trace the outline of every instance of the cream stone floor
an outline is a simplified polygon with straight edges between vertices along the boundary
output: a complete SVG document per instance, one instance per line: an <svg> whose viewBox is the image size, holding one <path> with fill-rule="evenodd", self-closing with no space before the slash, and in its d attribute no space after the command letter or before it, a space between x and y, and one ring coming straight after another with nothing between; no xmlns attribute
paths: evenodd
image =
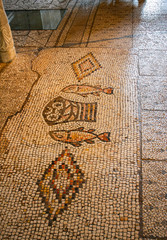
<svg viewBox="0 0 167 240"><path fill-rule="evenodd" d="M13 31L13 36L18 56L9 64L0 63L0 133L0 239L62 239L135 239L167 239L167 84L167 0L147 0L143 1L121 0L109 1L89 0L74 0L68 1L50 0L46 1L30 0L4 0L5 10L34 9L67 9L67 12L56 30Z"/></svg>

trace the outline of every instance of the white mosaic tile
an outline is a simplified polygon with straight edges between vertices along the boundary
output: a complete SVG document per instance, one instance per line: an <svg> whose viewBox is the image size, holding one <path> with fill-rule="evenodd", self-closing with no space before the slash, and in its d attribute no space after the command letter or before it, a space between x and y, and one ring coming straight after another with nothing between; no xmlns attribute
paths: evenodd
<svg viewBox="0 0 167 240"><path fill-rule="evenodd" d="M167 115L166 111L143 111L142 114L142 158L145 159L166 160L167 158L167 137L166 139L167 133L167 127L166 123Z"/></svg>
<svg viewBox="0 0 167 240"><path fill-rule="evenodd" d="M166 208L166 203L167 195L166 191L167 187L167 163L162 161L143 161L142 165L143 179L143 197L143 235L148 239L153 239L151 238L158 239L166 239L167 237L166 225L167 221Z"/></svg>
<svg viewBox="0 0 167 240"><path fill-rule="evenodd" d="M138 239L140 227L139 212L139 148L137 92L136 82L137 78L137 57L124 54L111 54L111 50L97 49L50 49L42 51L33 63L33 71L38 72L40 78L31 91L30 96L21 112L8 121L3 131L1 138L1 209L2 217L1 232L3 239L40 239L44 238L51 239L99 239L103 238L132 239ZM90 51L101 66L94 72L92 60L81 66L81 72L89 68L89 72L79 83L71 64L85 57ZM97 111L94 115L92 111Z"/></svg>

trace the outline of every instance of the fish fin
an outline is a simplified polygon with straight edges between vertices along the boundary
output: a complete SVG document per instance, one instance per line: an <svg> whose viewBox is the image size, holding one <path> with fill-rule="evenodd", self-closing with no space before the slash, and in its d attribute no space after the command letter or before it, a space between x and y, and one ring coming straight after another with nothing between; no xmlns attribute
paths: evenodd
<svg viewBox="0 0 167 240"><path fill-rule="evenodd" d="M93 144L95 142L93 140L87 139L84 141L89 144Z"/></svg>
<svg viewBox="0 0 167 240"><path fill-rule="evenodd" d="M60 91L63 92L64 92L65 88L64 88Z"/></svg>
<svg viewBox="0 0 167 240"><path fill-rule="evenodd" d="M49 131L49 135L53 138L54 138L54 131Z"/></svg>
<svg viewBox="0 0 167 240"><path fill-rule="evenodd" d="M93 92L92 94L96 96L100 96L100 93L98 92Z"/></svg>
<svg viewBox="0 0 167 240"><path fill-rule="evenodd" d="M87 97L88 94L78 94L83 97Z"/></svg>
<svg viewBox="0 0 167 240"><path fill-rule="evenodd" d="M72 142L70 143L72 146L79 147L81 146L81 143L77 142Z"/></svg>
<svg viewBox="0 0 167 240"><path fill-rule="evenodd" d="M110 142L110 132L105 132L103 133L98 135L97 137L102 141L106 142Z"/></svg>
<svg viewBox="0 0 167 240"><path fill-rule="evenodd" d="M91 133L95 131L95 129L92 129L88 130L88 133Z"/></svg>
<svg viewBox="0 0 167 240"><path fill-rule="evenodd" d="M87 97L87 95L80 93L73 93L83 97Z"/></svg>
<svg viewBox="0 0 167 240"><path fill-rule="evenodd" d="M113 94L113 88L109 87L110 88L104 88L103 91L104 93L109 94Z"/></svg>
<svg viewBox="0 0 167 240"><path fill-rule="evenodd" d="M84 129L84 127L82 127L75 129L76 132L76 130L79 131L83 131Z"/></svg>

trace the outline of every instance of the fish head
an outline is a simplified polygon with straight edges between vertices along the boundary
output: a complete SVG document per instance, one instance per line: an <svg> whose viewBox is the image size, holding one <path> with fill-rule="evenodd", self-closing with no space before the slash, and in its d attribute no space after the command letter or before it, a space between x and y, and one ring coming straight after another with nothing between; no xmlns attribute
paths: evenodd
<svg viewBox="0 0 167 240"><path fill-rule="evenodd" d="M57 141L59 141L66 142L68 137L68 131L62 130L58 131L50 131L49 133L52 138Z"/></svg>
<svg viewBox="0 0 167 240"><path fill-rule="evenodd" d="M66 93L74 93L78 91L78 86L76 85L72 85L65 87L62 91Z"/></svg>

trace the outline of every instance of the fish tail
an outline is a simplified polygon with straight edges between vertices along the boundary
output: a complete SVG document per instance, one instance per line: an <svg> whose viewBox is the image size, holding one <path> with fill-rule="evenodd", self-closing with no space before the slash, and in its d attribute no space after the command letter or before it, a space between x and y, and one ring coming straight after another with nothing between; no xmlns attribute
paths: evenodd
<svg viewBox="0 0 167 240"><path fill-rule="evenodd" d="M99 134L97 137L102 141L106 142L110 142L110 132L104 132L106 133Z"/></svg>
<svg viewBox="0 0 167 240"><path fill-rule="evenodd" d="M109 87L111 88L104 88L103 91L104 93L109 94L113 94L113 88Z"/></svg>

